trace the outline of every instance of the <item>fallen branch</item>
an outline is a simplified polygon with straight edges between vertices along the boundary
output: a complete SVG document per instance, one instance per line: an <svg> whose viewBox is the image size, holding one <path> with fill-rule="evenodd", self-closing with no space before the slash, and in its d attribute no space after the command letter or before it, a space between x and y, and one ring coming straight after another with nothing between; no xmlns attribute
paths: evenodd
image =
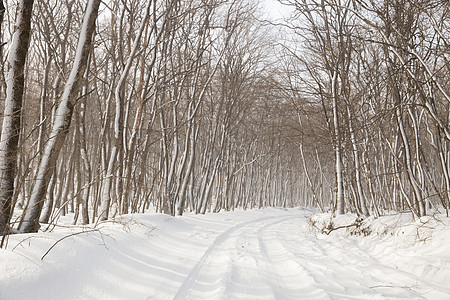
<svg viewBox="0 0 450 300"><path fill-rule="evenodd" d="M358 227L360 227L363 220L362 218L357 218L353 224L340 226L336 227L333 226L331 222L327 228L323 228L322 230L322 234L326 234L328 235L333 231L340 229L346 229L352 227L360 228Z"/></svg>
<svg viewBox="0 0 450 300"><path fill-rule="evenodd" d="M56 241L45 253L41 258L42 261L48 253L60 242L67 238L71 237L85 233L93 232L97 232L101 230L97 229L91 229L93 230L83 231L79 232L65 236L62 238Z"/></svg>
<svg viewBox="0 0 450 300"><path fill-rule="evenodd" d="M340 229L349 228L355 226L357 227L359 224L355 223L353 224L347 225L335 227L328 228L324 228L322 231L322 233L324 233L328 235L333 231Z"/></svg>

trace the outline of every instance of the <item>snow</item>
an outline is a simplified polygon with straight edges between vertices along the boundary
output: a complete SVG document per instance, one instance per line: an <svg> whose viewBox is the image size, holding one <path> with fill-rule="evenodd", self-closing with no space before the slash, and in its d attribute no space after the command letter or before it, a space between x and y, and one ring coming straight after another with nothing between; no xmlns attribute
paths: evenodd
<svg viewBox="0 0 450 300"><path fill-rule="evenodd" d="M0 250L0 299L450 299L450 288L446 282L450 277L450 237L449 220L441 215L411 221L411 215L399 214L377 219L370 218L362 222L361 226L334 230L327 235L320 232L322 227L330 221L330 214L315 215L312 210L267 208L259 210L240 211L201 215L187 214L179 218L155 213L128 215L90 227L63 225L70 224L70 219L60 223L50 232L11 235L6 249ZM343 215L333 220L334 227L352 224L357 216ZM372 233L365 237L361 229Z"/></svg>

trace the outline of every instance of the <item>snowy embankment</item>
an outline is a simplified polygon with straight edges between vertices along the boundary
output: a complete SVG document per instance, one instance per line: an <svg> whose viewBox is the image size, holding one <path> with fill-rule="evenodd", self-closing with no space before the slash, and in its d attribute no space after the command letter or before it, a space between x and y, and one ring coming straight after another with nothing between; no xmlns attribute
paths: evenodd
<svg viewBox="0 0 450 300"><path fill-rule="evenodd" d="M329 235L320 233L314 226L320 227L330 219L324 214L310 218L313 213L307 209L268 209L201 215L190 214L175 218L160 214L131 215L100 224L95 228L73 226L57 227L51 232L26 235L14 235L9 238L7 250L0 250L0 299L301 299L450 299L450 233L449 220L443 217L429 217L413 223L408 215L397 215L370 221L372 234L366 237L348 234L356 226L331 231ZM334 221L334 228L354 223L354 216L343 216ZM363 222L360 229L369 223Z"/></svg>

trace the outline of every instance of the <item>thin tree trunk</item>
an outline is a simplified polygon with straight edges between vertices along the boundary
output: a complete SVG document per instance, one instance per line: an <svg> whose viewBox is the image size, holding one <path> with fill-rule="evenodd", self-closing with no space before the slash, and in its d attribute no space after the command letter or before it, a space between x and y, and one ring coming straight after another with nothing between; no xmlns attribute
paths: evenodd
<svg viewBox="0 0 450 300"><path fill-rule="evenodd" d="M446 151L446 144L447 142L443 137L441 133L441 129L437 129L438 151L442 170L445 184L445 190L444 195L445 203L442 203L445 208L447 217L449 216L449 212L450 188L450 176L449 171L447 167L448 164L446 160L448 151Z"/></svg>
<svg viewBox="0 0 450 300"><path fill-rule="evenodd" d="M22 105L24 90L24 68L29 46L33 0L21 0L19 3L16 25L16 29L12 38L12 42L8 57L9 69L7 77L7 87L0 143L0 234L5 235L10 232L9 223L13 211L12 202L15 189L14 184L18 153L18 145L21 128ZM0 11L1 19L3 19L4 8L2 3L0 7Z"/></svg>
<svg viewBox="0 0 450 300"><path fill-rule="evenodd" d="M3 47L5 44L2 39L3 35L3 24L5 9L5 7L3 3L3 0L0 0L0 62L4 62L3 61ZM6 89L6 85L4 75L4 67L3 63L2 63L0 69L0 97L3 97Z"/></svg>
<svg viewBox="0 0 450 300"><path fill-rule="evenodd" d="M367 202L365 196L363 192L361 180L361 168L359 152L358 147L356 142L356 138L353 126L353 116L350 107L350 103L347 103L348 125L350 133L351 142L353 150L354 163L355 167L355 172L357 192L357 199L359 200L359 204L361 208L362 212L365 216L369 216L369 211L367 207Z"/></svg>
<svg viewBox="0 0 450 300"><path fill-rule="evenodd" d="M43 204L43 200L51 175L56 164L59 153L69 129L74 106L76 102L82 80L86 67L92 41L92 36L95 30L95 25L101 0L90 0L87 5L82 27L78 42L77 53L73 67L67 82L59 105L57 111L49 139L46 145L38 167L38 173L33 188L29 204L19 228L20 232L37 232L40 226L38 222Z"/></svg>
<svg viewBox="0 0 450 300"><path fill-rule="evenodd" d="M82 207L82 224L84 225L89 224L89 220L88 205L91 188L92 173L91 169L91 165L89 160L86 142L85 116L86 112L86 98L84 98L81 103L80 110L79 130L80 142L80 150L81 158L83 162L84 170L84 185L82 189L81 203ZM84 97L87 93L88 87L87 73L89 70L91 60L88 60L87 67L85 76L86 78L85 83L82 94Z"/></svg>
<svg viewBox="0 0 450 300"><path fill-rule="evenodd" d="M314 203L316 204L319 209L319 210L322 214L324 211L324 210L317 196L310 176L307 168L303 150L303 145L300 145L300 152L302 159L303 167L305 174L306 180L307 178L309 188L313 198Z"/></svg>
<svg viewBox="0 0 450 300"><path fill-rule="evenodd" d="M187 167L183 181L181 185L180 191L178 197L178 210L177 214L181 216L183 214L186 204L186 200L185 198L187 186L191 176L192 176L192 172L195 159L195 149L196 149L195 145L199 130L196 128L195 124L191 121L188 128L187 134L189 134L189 140L186 141L186 145L189 145L189 151L187 149L186 152L189 152L189 158L187 165Z"/></svg>
<svg viewBox="0 0 450 300"><path fill-rule="evenodd" d="M343 187L342 166L342 154L341 137L339 123L337 98L338 98L337 84L338 71L334 70L331 83L332 87L332 98L334 129L335 164L336 182L336 198L337 214L345 214L345 204Z"/></svg>
<svg viewBox="0 0 450 300"><path fill-rule="evenodd" d="M410 147L408 138L404 128L402 114L399 107L396 110L397 119L400 132L403 143L403 146L405 158L406 170L411 187L412 186L417 205L419 216L422 216L423 212L420 205L423 202L422 193L414 175L412 167L412 160Z"/></svg>
<svg viewBox="0 0 450 300"><path fill-rule="evenodd" d="M126 81L139 46L142 35L146 26L149 15L152 2L150 0L147 6L145 15L142 21L138 32L133 44L131 52L124 69L117 84L115 91L115 97L116 105L115 109L114 136L114 140L115 142L111 153L107 167L107 172L105 176L105 182L103 186L101 205L101 209L99 215L100 220L107 220L109 216L109 212L111 200L111 189L115 168L116 159L122 149L123 144L123 124L122 117L124 90Z"/></svg>
<svg viewBox="0 0 450 300"><path fill-rule="evenodd" d="M40 217L40 222L43 223L48 223L52 212L53 210L54 202L54 198L53 194L54 192L54 188L56 184L56 180L57 174L55 171L50 181L47 193L47 200L45 206L44 206L42 215Z"/></svg>

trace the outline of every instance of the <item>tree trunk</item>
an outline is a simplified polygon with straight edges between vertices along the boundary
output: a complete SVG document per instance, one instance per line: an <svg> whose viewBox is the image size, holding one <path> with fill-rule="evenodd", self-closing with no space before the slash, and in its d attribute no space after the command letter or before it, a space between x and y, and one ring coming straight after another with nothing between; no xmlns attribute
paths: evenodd
<svg viewBox="0 0 450 300"><path fill-rule="evenodd" d="M138 50L138 47L149 17L152 1L149 2L146 8L146 12L141 22L139 30L133 44L132 50L120 77L119 81L115 90L116 111L114 127L114 145L107 166L107 170L103 187L101 203L101 209L99 215L99 220L107 220L109 216L109 212L111 200L111 191L112 181L114 174L116 159L119 155L119 152L122 151L123 141L123 119L122 115L125 86L126 80L130 71L136 54Z"/></svg>
<svg viewBox="0 0 450 300"><path fill-rule="evenodd" d="M24 90L24 68L29 46L33 0L22 0L19 2L18 13L16 23L16 29L13 36L10 51L8 56L9 68L7 79L7 87L3 122L0 140L0 234L6 235L10 232L9 223L13 210L12 203L13 195L15 190L14 183L18 153L18 144L21 127L22 105ZM0 9L1 21L3 20L4 7L1 1Z"/></svg>
<svg viewBox="0 0 450 300"><path fill-rule="evenodd" d="M40 217L40 222L43 223L49 223L50 217L53 210L54 202L54 197L53 195L56 182L57 173L55 171L50 181L47 193L47 198L46 205L44 206L42 215Z"/></svg>
<svg viewBox="0 0 450 300"><path fill-rule="evenodd" d="M338 71L334 69L331 83L332 87L332 104L334 127L334 141L335 155L336 189L336 198L337 214L345 214L345 206L343 186L342 167L342 154L341 137L339 124L338 111L338 105L337 101L338 95L337 87L338 83L337 84Z"/></svg>
<svg viewBox="0 0 450 300"><path fill-rule="evenodd" d="M56 166L57 159L60 151L70 127L71 119L74 107L82 80L86 67L92 41L92 36L95 30L95 26L99 7L101 0L90 0L87 5L82 27L79 38L75 60L73 67L63 92L57 111L49 139L46 145L38 167L37 176L32 191L28 206L19 228L20 232L37 232L39 228L38 220L42 209L44 196L53 170Z"/></svg>
<svg viewBox="0 0 450 300"><path fill-rule="evenodd" d="M5 7L3 3L3 0L0 0L0 62L4 62L3 61L3 46L5 45L2 38L3 36L3 28L2 26L4 17ZM6 89L4 77L4 67L3 63L2 63L0 69L0 97L4 97L4 92Z"/></svg>
<svg viewBox="0 0 450 300"><path fill-rule="evenodd" d="M369 211L367 207L367 203L365 195L364 196L361 180L361 171L360 156L357 143L356 138L355 132L353 126L353 115L350 107L350 103L347 103L348 125L350 133L350 137L352 146L354 160L355 172L357 192L357 200L359 200L359 205L362 211L365 216L369 216Z"/></svg>

